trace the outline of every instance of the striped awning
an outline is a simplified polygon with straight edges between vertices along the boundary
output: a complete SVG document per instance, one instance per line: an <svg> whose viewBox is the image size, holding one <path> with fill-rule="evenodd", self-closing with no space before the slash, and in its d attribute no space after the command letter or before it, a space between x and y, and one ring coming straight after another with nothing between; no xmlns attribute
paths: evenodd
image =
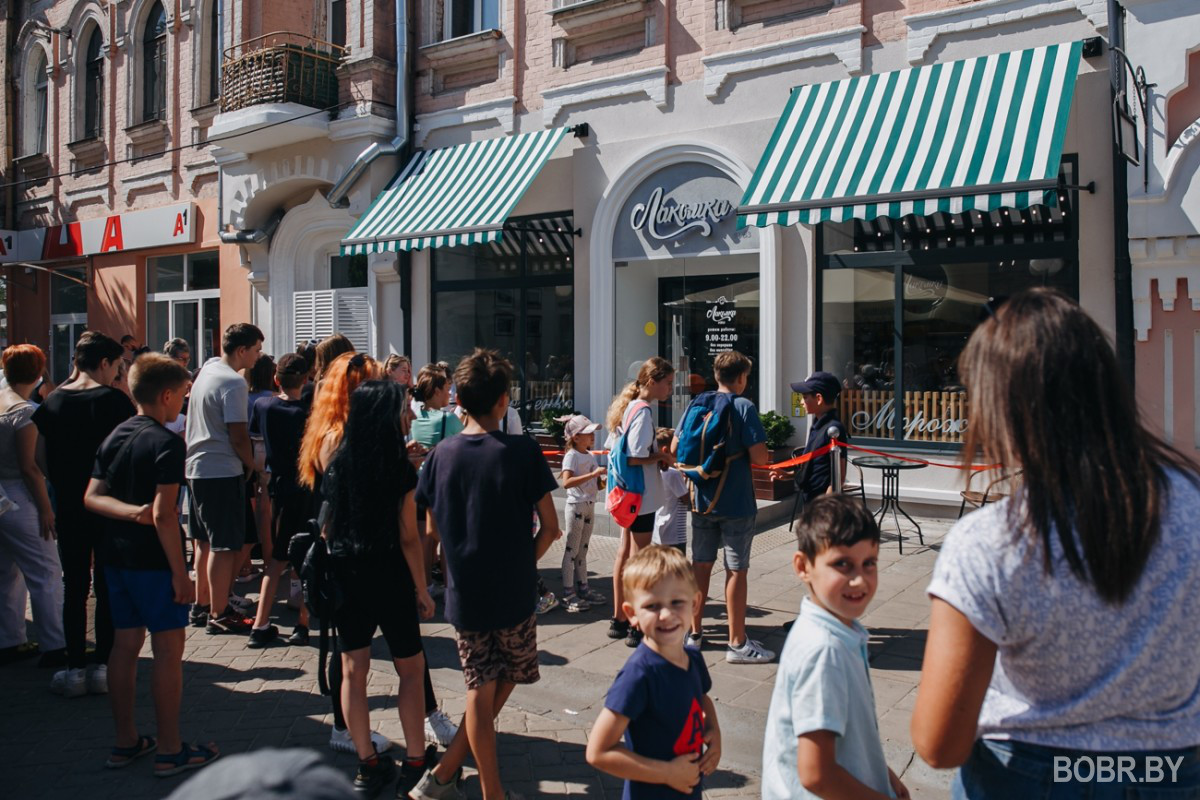
<svg viewBox="0 0 1200 800"><path fill-rule="evenodd" d="M416 153L375 201L341 243L344 255L495 242L501 238L504 223L569 129L564 127L504 137Z"/></svg>
<svg viewBox="0 0 1200 800"><path fill-rule="evenodd" d="M1053 204L1062 148L1082 45L1074 42L930 65L795 88L739 207L739 227L902 216Z"/></svg>

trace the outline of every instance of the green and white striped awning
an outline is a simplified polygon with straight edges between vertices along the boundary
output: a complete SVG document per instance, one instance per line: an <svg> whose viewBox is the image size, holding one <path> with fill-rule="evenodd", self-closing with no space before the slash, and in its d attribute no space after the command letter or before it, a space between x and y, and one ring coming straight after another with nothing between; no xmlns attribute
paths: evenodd
<svg viewBox="0 0 1200 800"><path fill-rule="evenodd" d="M1075 42L931 65L795 88L739 207L739 227L902 216L1053 204L1064 138L1082 46Z"/></svg>
<svg viewBox="0 0 1200 800"><path fill-rule="evenodd" d="M569 129L564 127L504 137L416 153L379 196L341 243L344 255L494 242L501 238L504 223Z"/></svg>

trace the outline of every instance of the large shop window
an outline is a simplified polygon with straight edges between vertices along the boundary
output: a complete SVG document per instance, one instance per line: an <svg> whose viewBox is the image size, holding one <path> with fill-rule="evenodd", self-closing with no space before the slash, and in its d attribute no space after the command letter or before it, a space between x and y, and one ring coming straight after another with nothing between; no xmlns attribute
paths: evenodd
<svg viewBox="0 0 1200 800"><path fill-rule="evenodd" d="M188 342L191 352L190 369L202 366L207 359L220 354L221 335L219 309L219 256L216 251L147 258L147 318L148 346L158 349L171 338L182 338Z"/></svg>
<svg viewBox="0 0 1200 800"><path fill-rule="evenodd" d="M1051 286L1078 297L1077 237L1070 195L1063 191L1058 205L896 219L854 220L819 225L819 303L818 346L820 368L838 376L843 382L839 413L855 438L884 440L904 446L942 448L958 446L963 440L968 417L967 398L957 370L957 359L974 329L1014 293L1032 286Z"/></svg>
<svg viewBox="0 0 1200 800"><path fill-rule="evenodd" d="M510 398L527 424L539 423L543 409L551 406L574 407L574 305L573 286L574 224L569 212L546 217L512 219L505 227L503 237L494 243L431 250L432 286L432 351L435 359L455 364L477 346L498 349L514 366L514 377Z"/></svg>
<svg viewBox="0 0 1200 800"><path fill-rule="evenodd" d="M61 276L65 275L80 281L86 279L86 268L60 268L50 277L51 287L50 350L50 372L52 381L59 384L70 375L76 342L87 327L87 290L85 286Z"/></svg>

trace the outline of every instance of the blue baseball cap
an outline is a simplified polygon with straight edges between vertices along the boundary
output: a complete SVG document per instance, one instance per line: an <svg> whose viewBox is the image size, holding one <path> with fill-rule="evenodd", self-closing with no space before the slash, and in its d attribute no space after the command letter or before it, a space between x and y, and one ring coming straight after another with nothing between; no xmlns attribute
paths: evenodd
<svg viewBox="0 0 1200 800"><path fill-rule="evenodd" d="M836 376L828 372L818 371L813 373L803 381L790 384L792 390L801 394L820 393L828 403L837 398L841 390L841 383Z"/></svg>

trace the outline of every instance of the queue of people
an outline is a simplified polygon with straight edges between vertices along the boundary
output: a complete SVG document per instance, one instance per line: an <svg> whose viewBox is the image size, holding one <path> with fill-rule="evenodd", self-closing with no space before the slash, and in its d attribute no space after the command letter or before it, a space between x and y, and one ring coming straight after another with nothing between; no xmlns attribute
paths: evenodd
<svg viewBox="0 0 1200 800"><path fill-rule="evenodd" d="M64 665L50 683L59 694L109 693L117 736L106 767L120 769L151 753L159 777L202 767L221 755L217 742L187 742L179 729L185 628L194 624L213 636L244 636L248 647L308 645L310 620L302 610L286 640L271 621L276 596L298 566L290 541L316 519L336 601L323 624L337 633L330 675L334 724L329 745L357 755L354 789L372 797L395 781L397 798L464 798L463 767L472 758L484 799L505 798L494 721L516 687L538 681L537 618L553 607L536 563L565 532L559 601L569 614L608 602L591 583L587 553L604 489L623 491L609 635L635 648L614 680L587 742L587 763L626 781L626 798L699 797L722 757L722 734L705 657L704 609L719 548L725 566L728 664L766 664L777 657L746 631L747 587L756 513L751 470L769 458L757 409L744 393L753 364L739 352L722 353L714 364L717 391L696 396L675 430L655 426L656 406L670 397L675 373L669 361L650 357L607 410L608 459L594 449L601 426L580 414L562 418L566 451L557 476L536 444L510 422L512 366L494 350L477 349L453 368L434 363L417 370L401 355L380 363L336 335L273 360L261 354L263 335L253 324L226 329L221 354L190 375L186 342L132 359L125 392L115 386L128 348L100 333L86 332L75 349L76 378L35 405L29 400L45 368L44 353L26 344L5 349L0 397L0 519L0 653L24 648L25 586L44 660ZM972 335L959 365L972 403L964 463L980 459L1023 471L1016 493L961 520L945 538L930 587L931 624L911 730L914 749L934 767L956 767L955 798L1008 798L1020 795L1115 797L1150 779L1152 763L1171 765L1172 797L1200 795L1200 658L1194 653L1198 623L1187 593L1200 572L1200 481L1195 466L1144 428L1103 333L1073 301L1051 290L1032 290L1010 299ZM808 590L780 655L763 744L763 797L907 798L909 790L886 761L877 725L863 617L879 587L880 530L862 503L840 494L826 458L804 465L793 572ZM468 698L458 726L438 709L420 628L440 599L453 630ZM369 719L370 645L381 630L396 671L404 757L396 761ZM806 452L847 438L835 411L841 380L820 371L793 385L813 417ZM132 713L138 654L148 631L154 652L155 734L140 733ZM1092 785L1060 764L1103 756L1129 766L1111 785ZM254 545L266 564L256 608L233 590ZM94 654L86 653L87 597L96 591ZM552 497L559 487L567 493L562 523ZM185 517L192 557L190 574L180 520Z"/></svg>

